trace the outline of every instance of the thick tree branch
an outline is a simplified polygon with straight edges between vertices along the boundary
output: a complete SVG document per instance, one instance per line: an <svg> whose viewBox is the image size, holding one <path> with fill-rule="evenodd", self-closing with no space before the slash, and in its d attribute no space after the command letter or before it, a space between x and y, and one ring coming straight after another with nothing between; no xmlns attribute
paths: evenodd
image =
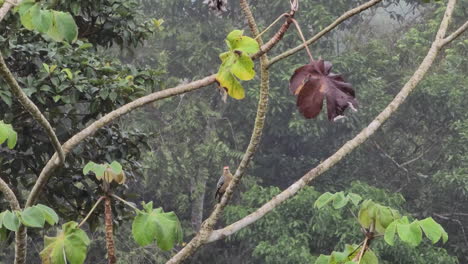
<svg viewBox="0 0 468 264"><path fill-rule="evenodd" d="M6 82L9 86L11 91L23 106L40 125L44 128L50 139L57 153L59 153L60 162L64 163L65 157L60 143L52 127L48 121L43 115L40 111L38 107L34 104L24 92L19 85L11 72L5 62L1 53L0 54L0 75L4 78Z"/></svg>
<svg viewBox="0 0 468 264"><path fill-rule="evenodd" d="M333 166L365 141L376 132L379 127L396 111L423 78L433 63L439 52L448 42L443 41L445 36L449 21L451 18L456 0L449 0L444 17L441 23L435 39L423 61L413 75L396 96L384 110L365 128L351 140L346 143L331 156L317 166L281 193L277 195L254 212L234 223L224 228L212 232L207 242L212 242L226 237L255 222L274 209L279 205L294 195L314 179Z"/></svg>
<svg viewBox="0 0 468 264"><path fill-rule="evenodd" d="M340 24L344 21L353 16L373 6L382 1L383 0L372 0L355 8L349 10L342 15L332 23L310 39L306 41L306 44L309 45L313 43ZM304 49L304 45L302 44L281 54L271 59L269 63L270 66L277 62L294 54L303 49Z"/></svg>
<svg viewBox="0 0 468 264"><path fill-rule="evenodd" d="M0 9L0 22L2 21L5 16L9 11L10 9L16 5L17 5L23 0L6 0Z"/></svg>
<svg viewBox="0 0 468 264"><path fill-rule="evenodd" d="M65 142L62 147L66 156L67 154L82 141L93 134L98 130L119 117L135 109L158 100L196 90L215 82L215 75L211 75L200 80L195 81L188 84L183 84L173 88L167 89L153 93L135 100L107 114L84 129ZM60 165L53 162L57 154L56 152L53 157L48 162L41 172L29 196L25 207L32 206L36 201L43 187L52 173Z"/></svg>
<svg viewBox="0 0 468 264"><path fill-rule="evenodd" d="M99 129L121 116L133 110L158 100L174 96L196 90L214 83L216 76L213 74L202 79L186 84L153 93L140 98L121 107L113 111L96 121L64 143L62 147L65 155L75 147L82 141L93 134ZM59 166L51 161L56 160L56 157L57 153L56 152L43 169L40 174L29 196L25 207L33 205L36 201L40 192L53 172ZM286 21L277 33L273 37L273 38L264 45L261 46L260 51L252 56L254 59L267 52L279 42L285 33L291 22Z"/></svg>
<svg viewBox="0 0 468 264"><path fill-rule="evenodd" d="M15 264L24 263L26 255L26 242L27 238L26 229L22 225L15 235ZM7 183L0 178L0 192L3 193L4 197L9 203L10 207L12 211L20 211L21 208L16 196Z"/></svg>
<svg viewBox="0 0 468 264"><path fill-rule="evenodd" d="M268 58L266 54L263 54L260 58L261 78L260 91L260 95L254 127L248 147L230 183L219 204L216 205L214 210L208 218L203 223L198 233L185 247L169 260L166 264L173 264L180 263L193 254L200 247L205 244L219 218L228 202L232 196L235 189L238 185L259 145L261 138L264 125L268 105L269 83ZM240 5L243 12L254 37L259 36L259 31L252 13L246 0L240 0ZM262 47L263 42L260 37L256 39Z"/></svg>

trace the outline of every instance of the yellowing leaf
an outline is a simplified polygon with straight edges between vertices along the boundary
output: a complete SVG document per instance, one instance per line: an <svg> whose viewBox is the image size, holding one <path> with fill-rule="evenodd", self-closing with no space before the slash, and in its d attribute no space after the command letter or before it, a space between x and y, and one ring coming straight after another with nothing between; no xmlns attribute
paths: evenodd
<svg viewBox="0 0 468 264"><path fill-rule="evenodd" d="M234 98L239 100L244 98L245 96L244 88L242 86L235 78L231 72L225 71L220 70L217 75L216 79L220 86L226 89L229 95L230 96Z"/></svg>
<svg viewBox="0 0 468 264"><path fill-rule="evenodd" d="M237 60L232 66L231 71L235 76L241 80L251 80L255 75L254 67L254 63L250 57L244 53L239 54L241 55L235 55L238 56Z"/></svg>

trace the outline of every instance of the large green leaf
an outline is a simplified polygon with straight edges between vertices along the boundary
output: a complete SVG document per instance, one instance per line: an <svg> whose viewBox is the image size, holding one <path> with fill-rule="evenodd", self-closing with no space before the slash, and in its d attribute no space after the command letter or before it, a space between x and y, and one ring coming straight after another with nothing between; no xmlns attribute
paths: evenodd
<svg viewBox="0 0 468 264"><path fill-rule="evenodd" d="M36 207L29 207L25 209L20 213L21 222L26 226L40 228L44 226L45 222L45 218L43 213L42 210Z"/></svg>
<svg viewBox="0 0 468 264"><path fill-rule="evenodd" d="M428 218L418 221L419 226L421 227L425 234L432 242L434 244L442 238L444 243L446 242L448 237L447 234L441 225L436 222L432 217L428 217Z"/></svg>
<svg viewBox="0 0 468 264"><path fill-rule="evenodd" d="M32 21L36 30L41 33L46 33L49 29L52 24L52 12L48 10L40 10L40 14L32 17Z"/></svg>
<svg viewBox="0 0 468 264"><path fill-rule="evenodd" d="M395 220L394 222L390 223L387 227L385 231L384 239L389 245L393 246L394 244L395 235L397 226L397 224Z"/></svg>
<svg viewBox="0 0 468 264"><path fill-rule="evenodd" d="M45 248L40 254L43 264L64 264L68 263L73 264L81 264L85 262L88 247L91 242L85 232L78 228L78 224L72 221L64 224L61 231L59 231L55 237L45 237Z"/></svg>
<svg viewBox="0 0 468 264"><path fill-rule="evenodd" d="M5 211L3 217L3 226L7 229L11 231L18 231L20 225L20 221L18 217L15 212L7 211Z"/></svg>
<svg viewBox="0 0 468 264"><path fill-rule="evenodd" d="M145 206L145 211L139 211L132 224L132 233L135 240L139 245L144 246L148 245L156 241L157 246L164 250L172 249L174 245L182 241L182 232L181 225L176 215L172 212L166 213L160 208L154 210L149 206Z"/></svg>
<svg viewBox="0 0 468 264"><path fill-rule="evenodd" d="M23 12L24 13L20 14L20 20L22 24L25 28L29 30L33 30L35 29L35 25L33 22L33 18L41 17L40 16L40 8L39 4L34 4L33 6L27 9L27 11Z"/></svg>
<svg viewBox="0 0 468 264"><path fill-rule="evenodd" d="M78 33L78 28L71 14L63 12L57 11L51 11L52 15L51 21L52 21L51 25L47 33L50 37L56 41L61 41L65 40L69 42L73 42L77 39Z"/></svg>
<svg viewBox="0 0 468 264"><path fill-rule="evenodd" d="M417 222L417 221L412 222L414 223L409 224L405 223L401 223L401 222L397 223L397 231L399 236L401 240L407 243L412 246L416 246L419 245L422 240L422 232L420 227Z"/></svg>
<svg viewBox="0 0 468 264"><path fill-rule="evenodd" d="M47 206L40 204L36 204L38 205L34 206L41 210L44 216L46 222L50 224L50 225L54 225L57 223L58 223L59 218L55 211L51 208Z"/></svg>

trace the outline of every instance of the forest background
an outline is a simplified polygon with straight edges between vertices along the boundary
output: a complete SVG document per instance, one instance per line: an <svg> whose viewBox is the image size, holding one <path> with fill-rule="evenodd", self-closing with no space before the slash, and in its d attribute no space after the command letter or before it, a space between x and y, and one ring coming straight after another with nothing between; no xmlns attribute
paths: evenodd
<svg viewBox="0 0 468 264"><path fill-rule="evenodd" d="M312 263L318 255L336 250L353 241L359 242L359 229L349 211L319 210L313 208L314 202L322 192L351 191L419 218L431 216L444 226L449 235L449 242L432 247L428 241L413 249L399 244L391 248L378 241L372 246L382 263L468 263L468 122L465 103L468 99L468 39L465 33L442 51L428 74L408 100L375 135L296 196L256 223L226 239L206 245L191 259L189 263ZM117 0L85 1L49 1L51 8L72 12L79 28L79 41L72 45L47 41L41 35L21 28L18 17L8 16L0 25L0 50L24 90L39 107L56 130L58 138L63 142L100 116L140 96L194 80L216 72L220 62L218 54L225 50L224 38L233 29L248 29L237 1L230 1L227 12L219 16L200 0L190 1L153 0L129 1ZM259 77L245 84L246 99L223 102L215 86L159 101L132 113L102 129L71 152L64 167L55 172L40 197L40 202L55 209L63 221L82 219L98 198L98 185L90 176L83 176L82 169L88 161L105 162L119 160L126 169L128 179L126 185L120 188L121 196L136 203L152 200L167 211L174 211L182 221L185 241L196 233L202 221L213 210L215 186L224 165L236 168L249 141L259 95ZM356 90L360 109L343 120L329 122L324 114L313 120L304 119L296 110L295 101L288 90L289 79L294 69L304 64L305 50L270 67L270 106L261 144L239 189L227 208L222 222L231 223L248 214L280 192L354 136L384 108L422 61L433 39L444 11L444 2L386 1L351 18L311 46L314 53L333 62L334 70L343 74ZM14 99L2 79L0 85L0 119L12 124L19 136L17 147L12 150L0 145L0 177L10 185L23 205L37 176L54 151L45 132ZM163 263L176 251L162 252L155 246L139 247L130 239L132 214L122 203L114 207L117 255L120 263ZM313 36L347 10L366 1L339 0L335 1L302 1L296 16L300 20L306 38ZM269 1L249 1L259 27L264 28L289 8L289 1L273 0ZM106 263L101 210L88 220L92 242L86 263ZM44 234L55 231L51 229L29 234L28 260L38 264ZM291 29L271 52L276 53L300 45L301 39ZM14 256L13 236L1 243L0 262L12 264ZM468 1L460 0L454 14L452 30L468 18ZM43 64L58 67L51 74ZM1 201L0 209L8 209L8 203Z"/></svg>

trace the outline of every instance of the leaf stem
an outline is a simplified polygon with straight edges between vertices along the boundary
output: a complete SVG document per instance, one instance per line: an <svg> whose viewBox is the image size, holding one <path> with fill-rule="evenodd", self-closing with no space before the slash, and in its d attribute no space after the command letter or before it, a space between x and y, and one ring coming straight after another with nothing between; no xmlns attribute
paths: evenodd
<svg viewBox="0 0 468 264"><path fill-rule="evenodd" d="M310 58L311 62L314 61L313 57L309 48L306 41L301 29L297 21L293 18L292 17L292 21L295 25L301 38L303 42L303 44Z"/></svg>
<svg viewBox="0 0 468 264"><path fill-rule="evenodd" d="M282 14L273 22L264 30L260 33L254 38L256 40L260 37L266 32L272 28L270 27L273 27L281 18L289 15L288 13L284 13Z"/></svg>
<svg viewBox="0 0 468 264"><path fill-rule="evenodd" d="M80 228L88 219L99 204L104 198L104 196L101 196L96 202L89 212L83 220L79 223L78 227Z"/></svg>
<svg viewBox="0 0 468 264"><path fill-rule="evenodd" d="M140 210L138 208L129 202L118 196L114 194L110 194L110 196L111 196L122 202L128 206L136 210Z"/></svg>

